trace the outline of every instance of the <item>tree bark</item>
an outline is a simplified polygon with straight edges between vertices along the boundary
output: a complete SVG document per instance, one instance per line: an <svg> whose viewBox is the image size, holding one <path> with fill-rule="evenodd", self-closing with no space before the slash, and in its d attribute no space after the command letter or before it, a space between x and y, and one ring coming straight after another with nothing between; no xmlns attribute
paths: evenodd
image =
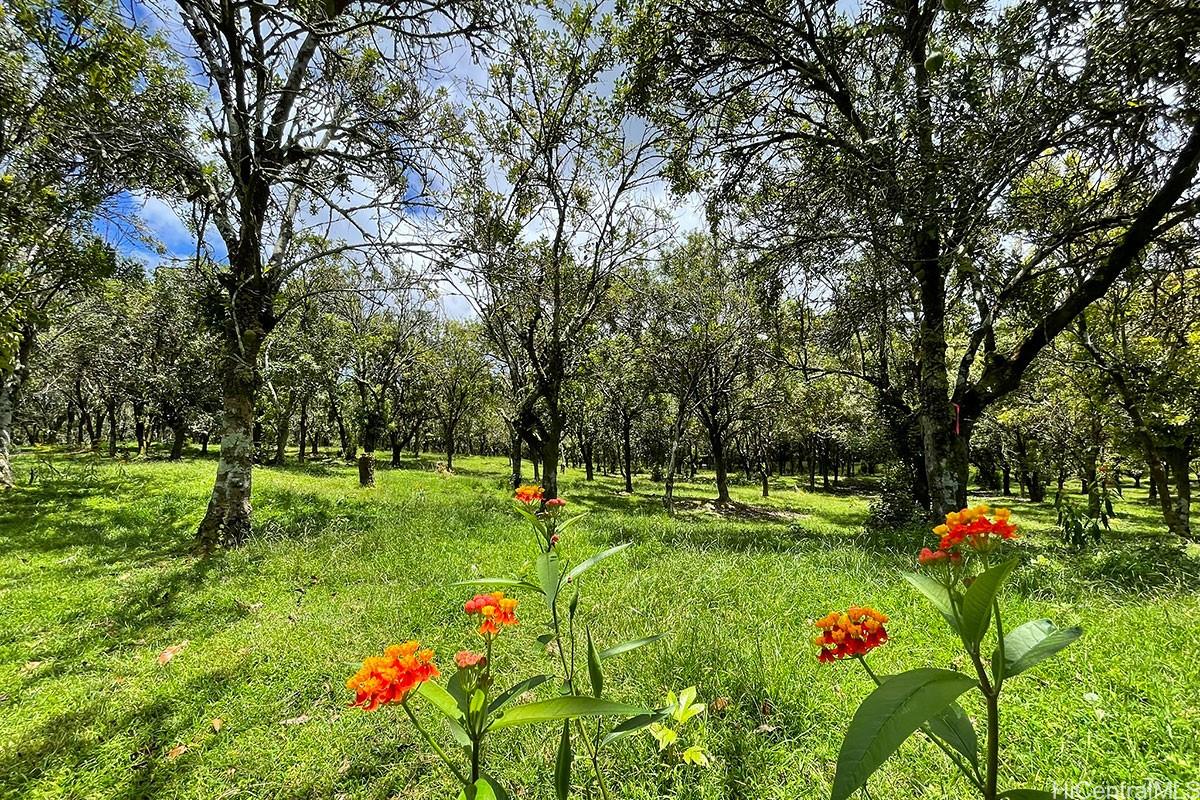
<svg viewBox="0 0 1200 800"><path fill-rule="evenodd" d="M308 412L309 398L306 394L301 400L299 413L298 448L297 462L303 464L306 459L306 448L308 444Z"/></svg>
<svg viewBox="0 0 1200 800"><path fill-rule="evenodd" d="M173 461L177 461L181 459L184 447L186 432L186 425L180 417L173 423L171 428L173 437L169 460Z"/></svg>
<svg viewBox="0 0 1200 800"><path fill-rule="evenodd" d="M268 328L265 323L270 319L271 300L257 281L248 281L235 292L222 329L223 349L220 366L223 399L221 446L214 486L206 513L197 532L198 542L203 549L240 546L249 538L252 530L252 477L255 454L256 403L260 380L258 360ZM247 266L244 255L230 258L244 263L234 270L235 274L251 274L258 269L256 250L249 255L254 261Z"/></svg>
<svg viewBox="0 0 1200 800"><path fill-rule="evenodd" d="M628 494L633 494L632 477L632 459L631 436L632 420L630 415L622 414L623 473L625 490Z"/></svg>
<svg viewBox="0 0 1200 800"><path fill-rule="evenodd" d="M724 432L719 425L709 429L709 436L713 459L717 492L718 496L716 502L720 504L726 504L730 502L724 436Z"/></svg>

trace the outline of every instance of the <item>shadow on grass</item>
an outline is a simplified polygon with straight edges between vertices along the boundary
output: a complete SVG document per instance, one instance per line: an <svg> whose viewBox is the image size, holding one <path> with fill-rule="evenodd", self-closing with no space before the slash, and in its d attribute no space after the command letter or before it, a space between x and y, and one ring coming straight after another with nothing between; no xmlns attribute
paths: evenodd
<svg viewBox="0 0 1200 800"><path fill-rule="evenodd" d="M7 745L0 753L0 786L6 786L16 796L46 775L47 765L56 771L88 771L99 761L107 760L121 778L106 797L122 800L139 800L165 796L166 783L180 779L188 770L188 758L175 762L169 754L191 731L190 715L178 713L171 700L160 696L110 717L111 702L105 697L54 715ZM235 689L245 676L239 668L223 668L196 676L180 686L176 696L186 698L187 706L214 702ZM111 762L113 740L129 742L125 746L128 767Z"/></svg>

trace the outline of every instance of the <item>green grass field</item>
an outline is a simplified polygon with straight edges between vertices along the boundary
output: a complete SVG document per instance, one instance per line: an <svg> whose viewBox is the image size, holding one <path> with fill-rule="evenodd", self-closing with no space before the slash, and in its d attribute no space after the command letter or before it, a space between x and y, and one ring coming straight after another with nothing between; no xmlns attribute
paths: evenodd
<svg viewBox="0 0 1200 800"><path fill-rule="evenodd" d="M20 456L21 487L0 500L0 798L453 798L455 784L394 708L368 714L349 707L344 681L362 659L389 644L416 637L435 647L444 666L473 636L460 607L472 589L449 585L457 579L518 573L532 557L528 531L511 507L501 459L463 458L457 475L440 476L425 464L380 472L375 490L358 489L353 468L332 462L255 472L256 539L240 550L202 558L191 552L191 538L211 486L214 461L119 463L42 452ZM809 493L782 477L764 501L753 486L735 488L736 508L719 514L702 503L710 487L684 483L682 513L668 519L657 499L658 487L642 479L633 497L620 495L616 480L585 481L573 470L562 479L565 497L592 513L568 533L561 552L575 561L615 542L633 541L632 548L587 573L581 606L601 647L659 632L669 634L655 645L608 663L609 694L639 704L655 704L666 691L696 684L705 700L724 699L695 730L718 763L708 771L664 764L647 734L628 739L612 751L608 772L620 798L818 798L827 796L841 736L870 682L851 664L817 665L810 620L836 607L862 602L891 614L891 642L871 656L878 671L893 672L917 666L966 667L943 620L901 577L926 538L864 532L868 495ZM1026 557L1002 605L1012 625L1038 615L1086 627L1080 642L1005 687L1006 786L1200 780L1200 558L1159 546L1157 518L1140 493L1129 492L1108 542L1085 554L1067 553L1051 536L1053 509L1012 502ZM950 776L947 759L927 743L911 739L870 783L874 798L968 797L969 785ZM556 727L497 733L489 762L520 798L550 798ZM533 596L518 609L524 624L505 636L502 660L516 676L553 669L533 640L545 615ZM171 662L159 664L163 649L187 642Z"/></svg>

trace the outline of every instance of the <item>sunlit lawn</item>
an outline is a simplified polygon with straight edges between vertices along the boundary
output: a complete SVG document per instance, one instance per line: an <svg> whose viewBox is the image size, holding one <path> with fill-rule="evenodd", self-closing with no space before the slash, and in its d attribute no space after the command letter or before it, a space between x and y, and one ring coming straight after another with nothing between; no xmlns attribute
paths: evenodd
<svg viewBox="0 0 1200 800"><path fill-rule="evenodd" d="M344 681L362 658L392 643L416 637L436 648L444 663L472 638L460 605L471 589L449 585L460 578L518 573L530 556L528 533L510 509L502 459L463 458L457 476L439 476L424 463L400 470L380 469L376 490L358 489L352 467L333 462L255 472L258 539L239 550L202 559L191 552L191 537L211 483L214 461L116 463L42 453L18 461L23 486L0 501L0 796L94 798L453 798L453 783L392 709L369 714L348 707ZM706 700L725 699L702 723L702 736L718 765L703 773L661 763L649 736L634 737L611 751L610 774L621 798L817 798L827 795L840 737L869 682L849 665L817 666L808 621L833 607L862 602L890 613L892 641L874 656L878 669L887 673L922 665L964 668L945 624L902 579L921 537L863 533L868 496L802 492L791 477L776 480L766 501L753 484L735 488L736 508L718 513L702 503L712 487L684 483L680 515L668 519L657 498L659 487L642 478L633 497L620 495L616 478L587 483L574 470L563 477L566 497L592 514L568 534L562 552L576 560L615 542L635 544L584 578L582 608L601 647L665 630L663 642L609 663L611 694L638 704L654 703L668 690L696 684ZM1027 557L1003 606L1011 622L1042 615L1085 626L1085 637L1062 655L1006 686L1007 785L1200 780L1200 562L1157 545L1158 518L1141 493L1130 492L1108 542L1093 552L1071 555L1049 536L1053 509L1014 502L1014 518L1025 525ZM489 762L520 798L549 798L556 728L499 734ZM966 784L948 778L947 762L934 748L914 740L870 783L876 798L966 797ZM552 669L534 641L544 613L530 596L519 628L503 640L500 666L515 676ZM185 644L165 666L158 654Z"/></svg>

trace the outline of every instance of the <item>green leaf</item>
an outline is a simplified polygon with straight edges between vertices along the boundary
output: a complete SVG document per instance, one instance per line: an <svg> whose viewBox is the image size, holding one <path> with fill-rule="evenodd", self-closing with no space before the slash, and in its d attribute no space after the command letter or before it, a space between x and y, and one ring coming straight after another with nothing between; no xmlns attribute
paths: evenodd
<svg viewBox="0 0 1200 800"><path fill-rule="evenodd" d="M437 710L450 719L456 721L463 719L464 715L457 700L445 689L433 681L424 681L418 688L415 693L425 699Z"/></svg>
<svg viewBox="0 0 1200 800"><path fill-rule="evenodd" d="M508 800L508 795L499 784L486 777L482 777L473 784L464 788L458 795L458 800Z"/></svg>
<svg viewBox="0 0 1200 800"><path fill-rule="evenodd" d="M497 586L517 586L530 589L544 593L541 587L529 581L521 579L505 578L480 578L476 579L458 581L452 584L454 586L476 585Z"/></svg>
<svg viewBox="0 0 1200 800"><path fill-rule="evenodd" d="M592 567L604 560L619 553L630 546L633 542L626 542L603 551L592 556L579 564L569 571L566 578L566 582L571 582Z"/></svg>
<svg viewBox="0 0 1200 800"><path fill-rule="evenodd" d="M543 552L538 555L535 566L541 589L546 598L547 606L553 609L559 589L561 577L558 556L553 552Z"/></svg>
<svg viewBox="0 0 1200 800"><path fill-rule="evenodd" d="M947 588L936 580L926 575L918 573L904 573L903 577L927 598L942 614L949 624L952 630L958 633L958 628L949 594Z"/></svg>
<svg viewBox="0 0 1200 800"><path fill-rule="evenodd" d="M631 641L625 642L603 650L597 654L602 661L631 651L655 642L665 637L667 634L658 634L653 636Z"/></svg>
<svg viewBox="0 0 1200 800"><path fill-rule="evenodd" d="M961 634L965 643L972 647L977 647L987 633L991 623L992 606L1004 582L1018 563L1015 558L989 569L977 576L965 593L961 607L962 627Z"/></svg>
<svg viewBox="0 0 1200 800"><path fill-rule="evenodd" d="M560 535L572 525L588 515L589 512L584 511L558 523L556 527L555 532Z"/></svg>
<svg viewBox="0 0 1200 800"><path fill-rule="evenodd" d="M493 713L499 710L514 697L532 689L553 678L549 675L536 675L518 683L495 698L489 707L489 713Z"/></svg>
<svg viewBox="0 0 1200 800"><path fill-rule="evenodd" d="M1058 800L1061 796L1048 791L1024 788L1019 788L1002 792L997 796L999 800Z"/></svg>
<svg viewBox="0 0 1200 800"><path fill-rule="evenodd" d="M682 752L682 760L687 763L706 768L712 763L708 755L700 745L692 745Z"/></svg>
<svg viewBox="0 0 1200 800"><path fill-rule="evenodd" d="M838 756L831 800L844 800L866 783L868 779L904 741L926 721L942 713L964 692L978 685L976 681L960 673L942 669L922 668L903 673L887 679L861 703L852 720Z"/></svg>
<svg viewBox="0 0 1200 800"><path fill-rule="evenodd" d="M1068 646L1082 635L1082 627L1059 628L1050 619L1038 619L1027 622L1007 633L1004 639L1004 655L1005 661L1003 673L1006 678L1016 675L1032 667ZM993 656L993 673L996 674L996 668L999 663L1000 652L998 647Z"/></svg>
<svg viewBox="0 0 1200 800"><path fill-rule="evenodd" d="M481 688L476 688L471 694L469 702L469 714L472 719L478 719L478 715L483 711L486 700L486 694Z"/></svg>
<svg viewBox="0 0 1200 800"><path fill-rule="evenodd" d="M570 720L564 721L559 745L556 757L555 770L555 788L557 800L567 800L570 793L570 775L573 756L570 737Z"/></svg>
<svg viewBox="0 0 1200 800"><path fill-rule="evenodd" d="M517 726L585 717L616 716L634 716L647 713L647 709L632 706L622 703L584 696L568 695L560 697L531 703L514 707L504 712L492 723L491 728L499 729Z"/></svg>
<svg viewBox="0 0 1200 800"><path fill-rule="evenodd" d="M586 631L588 654L588 669L590 681L594 696L598 698L602 695L603 685L603 676L599 656L595 648L593 640L590 631L590 627Z"/></svg>
<svg viewBox="0 0 1200 800"><path fill-rule="evenodd" d="M651 723L648 727L650 734L655 738L658 743L658 750L662 751L678 740L678 733L671 728L665 725L657 723Z"/></svg>
<svg viewBox="0 0 1200 800"><path fill-rule="evenodd" d="M668 715L663 711L656 711L638 715L624 721L613 728L604 738L601 742L601 746L625 737L646 728L652 724L660 722Z"/></svg>
<svg viewBox="0 0 1200 800"><path fill-rule="evenodd" d="M978 768L979 764L979 748L977 734L974 727L963 709L956 701L947 709L939 715L929 719L926 726L931 734L936 736Z"/></svg>

